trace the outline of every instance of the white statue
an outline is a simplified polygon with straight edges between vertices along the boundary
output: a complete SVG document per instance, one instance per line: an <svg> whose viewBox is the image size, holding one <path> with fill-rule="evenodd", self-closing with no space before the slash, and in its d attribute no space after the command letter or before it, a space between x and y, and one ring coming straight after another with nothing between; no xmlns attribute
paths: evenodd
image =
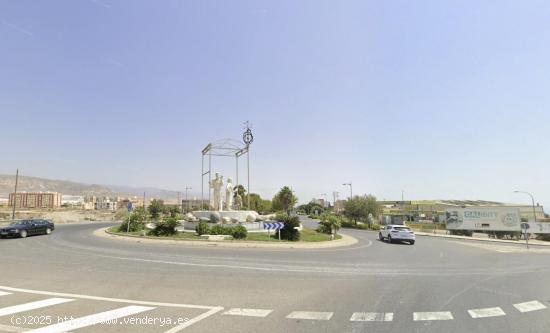
<svg viewBox="0 0 550 333"><path fill-rule="evenodd" d="M232 183L232 179L230 176L227 180L227 182L225 192L225 206L228 211L232 210L233 206L233 200L235 189L233 184Z"/></svg>
<svg viewBox="0 0 550 333"><path fill-rule="evenodd" d="M210 200L210 204L211 208L215 211L220 211L223 209L221 192L221 188L223 185L223 177L219 173L215 173L215 178L211 180L210 180L209 184L210 190L211 188L213 192Z"/></svg>

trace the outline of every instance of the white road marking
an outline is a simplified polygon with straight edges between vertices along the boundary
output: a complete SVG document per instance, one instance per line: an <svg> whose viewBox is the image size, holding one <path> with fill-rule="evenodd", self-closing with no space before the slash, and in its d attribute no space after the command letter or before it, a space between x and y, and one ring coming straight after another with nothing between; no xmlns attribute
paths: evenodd
<svg viewBox="0 0 550 333"><path fill-rule="evenodd" d="M231 309L223 313L223 315L245 316L258 317L265 317L270 314L273 310L263 309L257 309L235 308L231 308Z"/></svg>
<svg viewBox="0 0 550 333"><path fill-rule="evenodd" d="M103 297L77 294L43 291L10 287L4 286L0 286L0 290L7 290L9 291L26 293L42 295L62 297L78 298L83 299L102 301L121 303L125 303L142 305L151 306L160 306L175 307L183 308L212 309L220 307L186 304L172 303L154 302L135 300Z"/></svg>
<svg viewBox="0 0 550 333"><path fill-rule="evenodd" d="M299 311L295 311L286 316L286 318L291 319L295 319L314 320L330 320L333 315L333 312L315 312Z"/></svg>
<svg viewBox="0 0 550 333"><path fill-rule="evenodd" d="M0 324L0 331L3 332L15 332L19 333L24 332L28 330L27 328L18 327L14 326L4 325Z"/></svg>
<svg viewBox="0 0 550 333"><path fill-rule="evenodd" d="M3 308L0 308L0 316L4 316L13 314L32 310L41 308L60 304L69 302L74 301L73 299L59 298L51 298L43 300L28 303L11 306Z"/></svg>
<svg viewBox="0 0 550 333"><path fill-rule="evenodd" d="M184 323L169 330L165 333L175 333L180 331L224 309L222 306L208 306L176 303L154 302L135 300L112 298L95 296L76 294L52 292L18 288L4 286L0 286L0 289L16 292L53 296L68 297L91 300L121 303L137 304L146 306L165 307L187 308L202 309L209 310L202 314L192 318Z"/></svg>
<svg viewBox="0 0 550 333"><path fill-rule="evenodd" d="M546 309L547 307L543 304L538 301L534 301L526 302L522 303L514 304L514 307L519 311L523 313L524 312L528 312Z"/></svg>
<svg viewBox="0 0 550 333"><path fill-rule="evenodd" d="M414 312L413 315L413 320L416 321L427 321L446 320L453 320L454 318L451 312L447 312L445 311L443 312Z"/></svg>
<svg viewBox="0 0 550 333"><path fill-rule="evenodd" d="M389 322L393 320L393 313L384 313L362 312L356 312L351 315L350 321L372 321L385 322Z"/></svg>
<svg viewBox="0 0 550 333"><path fill-rule="evenodd" d="M11 294L13 293L7 292L5 292L0 290L0 296L12 295Z"/></svg>
<svg viewBox="0 0 550 333"><path fill-rule="evenodd" d="M191 319L186 322L171 329L165 332L166 333L175 333L180 331L200 321L209 317L222 310L223 310L223 307L215 307L210 310L202 314Z"/></svg>
<svg viewBox="0 0 550 333"><path fill-rule="evenodd" d="M73 319L33 330L27 332L40 333L52 333L65 332L102 323L108 325L112 325L116 319L155 309L155 307L132 306L125 307L100 313L90 315Z"/></svg>
<svg viewBox="0 0 550 333"><path fill-rule="evenodd" d="M499 307L494 307L492 308L488 308L474 309L468 310L468 312L472 318L484 318L489 317L504 316L507 314Z"/></svg>

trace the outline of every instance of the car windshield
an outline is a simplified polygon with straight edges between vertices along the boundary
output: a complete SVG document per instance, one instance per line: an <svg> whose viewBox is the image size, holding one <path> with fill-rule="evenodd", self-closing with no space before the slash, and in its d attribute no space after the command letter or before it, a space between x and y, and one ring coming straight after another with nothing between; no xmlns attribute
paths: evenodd
<svg viewBox="0 0 550 333"><path fill-rule="evenodd" d="M15 225L27 225L28 223L29 222L24 220L22 221L15 221L10 223L10 225L14 226Z"/></svg>
<svg viewBox="0 0 550 333"><path fill-rule="evenodd" d="M395 227L392 229L396 230L401 231L410 231L410 228L406 227Z"/></svg>

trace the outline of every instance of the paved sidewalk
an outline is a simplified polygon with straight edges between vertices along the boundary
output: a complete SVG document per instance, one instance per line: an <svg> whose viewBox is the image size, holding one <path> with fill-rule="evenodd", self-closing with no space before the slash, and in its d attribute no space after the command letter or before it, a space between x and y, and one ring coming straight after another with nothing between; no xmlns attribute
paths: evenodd
<svg viewBox="0 0 550 333"><path fill-rule="evenodd" d="M473 237L453 235L433 233L425 232L415 231L415 234L419 236L424 236L435 237L456 239L460 239L474 241L492 242L499 243L518 244L522 245L525 244L525 240L511 240L487 238ZM550 242L547 242L534 239L529 239L529 245L546 246L550 246Z"/></svg>
<svg viewBox="0 0 550 333"><path fill-rule="evenodd" d="M348 246L356 244L358 240L352 236L341 234L342 238L334 241L312 242L298 242L294 243L286 242L279 243L275 242L245 241L235 241L231 240L227 241L193 240L163 239L145 236L118 235L106 232L108 228L101 228L94 231L94 235L100 237L118 240L134 242L138 243L193 246L227 247L256 248L300 249L318 249L342 247Z"/></svg>

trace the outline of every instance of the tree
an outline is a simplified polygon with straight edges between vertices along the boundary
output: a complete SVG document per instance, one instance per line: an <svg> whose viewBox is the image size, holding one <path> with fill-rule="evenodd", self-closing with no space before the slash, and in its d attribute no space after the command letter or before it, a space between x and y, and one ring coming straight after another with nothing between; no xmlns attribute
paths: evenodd
<svg viewBox="0 0 550 333"><path fill-rule="evenodd" d="M303 205L300 205L297 209L304 212L305 214L310 215L316 213L321 214L326 210L323 206L313 201Z"/></svg>
<svg viewBox="0 0 550 333"><path fill-rule="evenodd" d="M294 207L298 200L294 195L292 191L288 186L284 186L275 196L272 201L272 206L274 210L279 211L281 210L289 214Z"/></svg>
<svg viewBox="0 0 550 333"><path fill-rule="evenodd" d="M153 199L148 207L149 213L153 219L155 219L159 218L161 213L163 213L164 209L164 204L163 200L161 200Z"/></svg>
<svg viewBox="0 0 550 333"><path fill-rule="evenodd" d="M300 238L300 233L298 229L296 229L300 227L300 221L298 216L291 216L287 214L277 214L276 220L284 223L284 227L280 231L281 239L292 241L298 241Z"/></svg>
<svg viewBox="0 0 550 333"><path fill-rule="evenodd" d="M364 196L356 196L349 200L344 203L344 215L353 221L355 224L359 221L367 221L369 224L369 228L371 221L367 220L370 213L374 218L378 217L380 211L380 207L377 202L375 196L371 195Z"/></svg>
<svg viewBox="0 0 550 333"><path fill-rule="evenodd" d="M323 233L330 234L331 238L336 235L341 226L341 219L338 217L334 215L330 214L324 214L321 216L321 220L317 229L318 232Z"/></svg>
<svg viewBox="0 0 550 333"><path fill-rule="evenodd" d="M248 195L250 195L250 209L258 212L262 214L268 213L272 211L272 205L271 200L265 200L261 198L258 194L252 193Z"/></svg>

